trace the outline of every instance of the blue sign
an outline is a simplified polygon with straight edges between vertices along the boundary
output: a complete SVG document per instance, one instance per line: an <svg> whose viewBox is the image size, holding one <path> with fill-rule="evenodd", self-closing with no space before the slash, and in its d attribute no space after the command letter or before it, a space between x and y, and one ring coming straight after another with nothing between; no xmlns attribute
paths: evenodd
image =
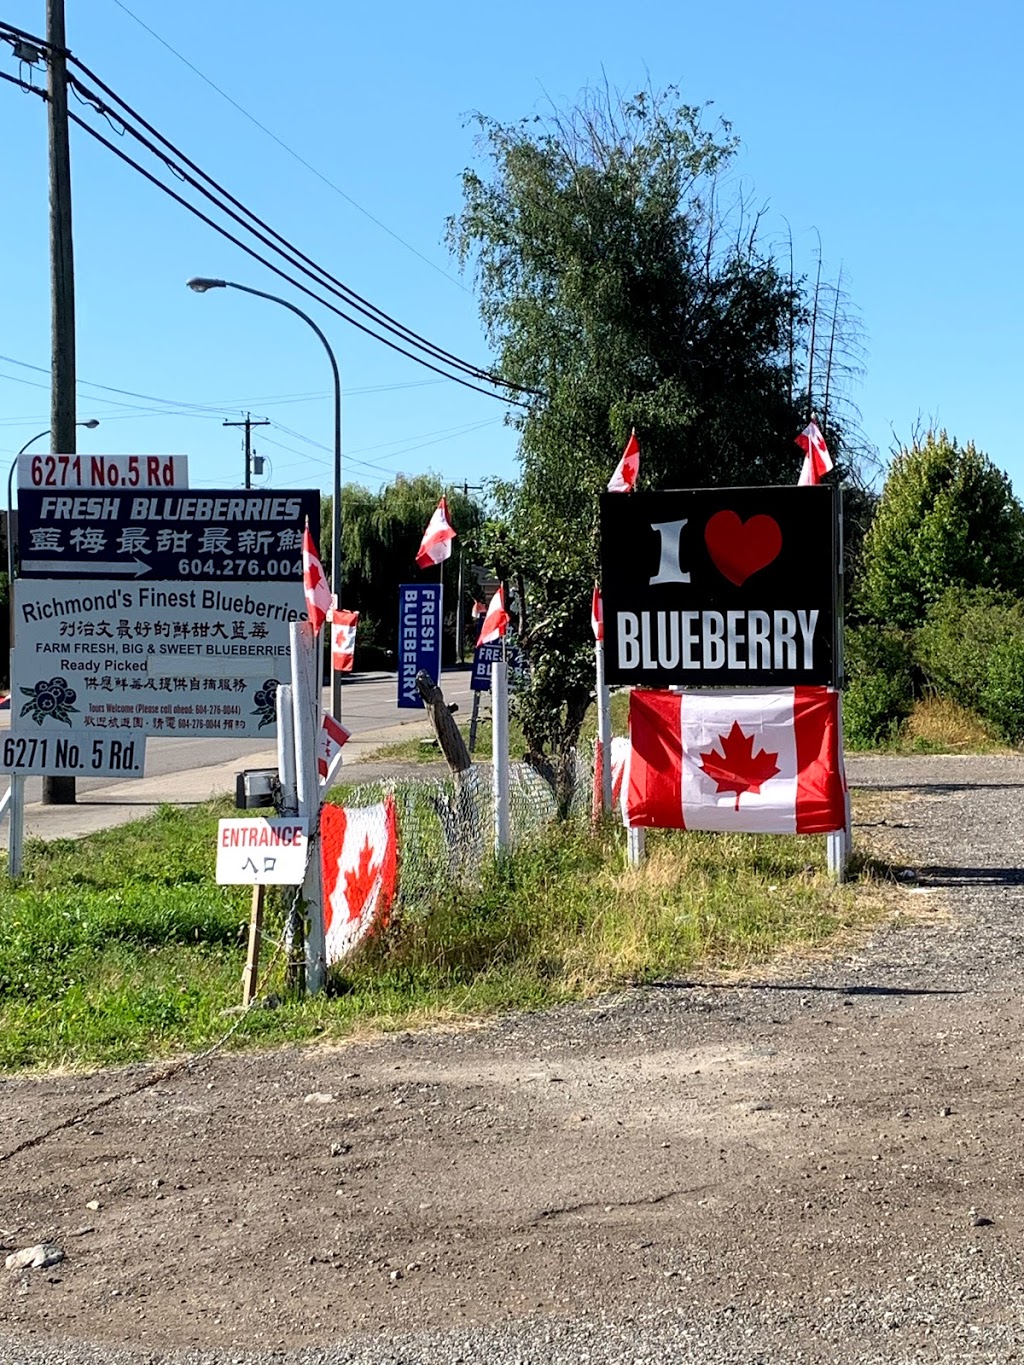
<svg viewBox="0 0 1024 1365"><path fill-rule="evenodd" d="M22 577L89 579L97 578L269 582L302 582L302 534L307 520L315 536L319 527L319 495L316 491L226 490L112 492L94 489L55 492L37 489L20 489L18 516L20 572Z"/></svg>
<svg viewBox="0 0 1024 1365"><path fill-rule="evenodd" d="M439 682L441 669L442 609L442 589L440 583L401 585L399 589L398 678L398 708L423 710L424 704L416 688L417 671L425 671L435 682Z"/></svg>
<svg viewBox="0 0 1024 1365"><path fill-rule="evenodd" d="M492 664L502 658L502 641L477 646L474 652L471 680L471 690L476 691L489 691L491 687ZM526 669L525 660L521 650L516 645L507 645L505 651L510 688L521 681Z"/></svg>

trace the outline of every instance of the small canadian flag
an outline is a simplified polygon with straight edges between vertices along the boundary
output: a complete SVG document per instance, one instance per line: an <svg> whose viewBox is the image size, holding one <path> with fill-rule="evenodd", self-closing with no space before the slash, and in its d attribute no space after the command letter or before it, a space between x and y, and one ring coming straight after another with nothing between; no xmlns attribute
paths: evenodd
<svg viewBox="0 0 1024 1365"><path fill-rule="evenodd" d="M308 617L314 629L314 633L318 634L333 606L333 596L328 587L321 562L307 522L304 532L302 553L303 563L303 581Z"/></svg>
<svg viewBox="0 0 1024 1365"><path fill-rule="evenodd" d="M481 628L477 645L495 643L506 634L509 621L509 616L505 609L504 594L504 588L499 586L488 606Z"/></svg>
<svg viewBox="0 0 1024 1365"><path fill-rule="evenodd" d="M592 630L596 641L601 642L604 638L604 628L603 605L600 587L595 585L592 598L591 620Z"/></svg>
<svg viewBox="0 0 1024 1365"><path fill-rule="evenodd" d="M325 714L322 719L317 746L317 767L321 785L327 785L333 768L342 748L350 737L350 732L332 716Z"/></svg>
<svg viewBox="0 0 1024 1365"><path fill-rule="evenodd" d="M456 538L456 533L449 520L446 499L441 498L426 528L416 559L417 565L422 569L427 569L433 565L438 565L452 555L452 541Z"/></svg>
<svg viewBox="0 0 1024 1365"><path fill-rule="evenodd" d="M845 785L839 743L838 694L830 688L809 686L784 689L752 689L734 694L715 691L670 692L635 690L630 694L628 763L624 784L624 818L628 826L761 833L831 833L845 828Z"/></svg>
<svg viewBox="0 0 1024 1365"><path fill-rule="evenodd" d="M833 463L822 433L813 419L804 430L795 439L795 443L805 452L805 456L798 481L798 486L811 486L819 484L824 476L833 469Z"/></svg>
<svg viewBox="0 0 1024 1365"><path fill-rule="evenodd" d="M354 652L359 613L336 608L331 613L331 635L332 667L337 672L351 672L354 665Z"/></svg>
<svg viewBox="0 0 1024 1365"><path fill-rule="evenodd" d="M618 464L607 486L608 492L631 492L637 480L639 470L640 448L634 429L631 434Z"/></svg>

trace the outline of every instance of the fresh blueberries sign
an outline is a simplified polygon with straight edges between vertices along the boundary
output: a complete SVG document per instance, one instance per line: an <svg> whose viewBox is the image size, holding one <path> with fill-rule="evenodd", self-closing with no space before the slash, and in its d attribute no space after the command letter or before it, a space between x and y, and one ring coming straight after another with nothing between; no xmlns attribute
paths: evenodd
<svg viewBox="0 0 1024 1365"><path fill-rule="evenodd" d="M398 708L423 710L423 702L417 690L415 681L417 672L423 669L436 681L440 680L441 663L442 588L439 583L426 583L401 585L399 589L398 683Z"/></svg>
<svg viewBox="0 0 1024 1365"><path fill-rule="evenodd" d="M607 682L667 688L673 686L836 684L839 548L837 491L829 485L806 487L725 488L603 495L601 505L601 548Z"/></svg>

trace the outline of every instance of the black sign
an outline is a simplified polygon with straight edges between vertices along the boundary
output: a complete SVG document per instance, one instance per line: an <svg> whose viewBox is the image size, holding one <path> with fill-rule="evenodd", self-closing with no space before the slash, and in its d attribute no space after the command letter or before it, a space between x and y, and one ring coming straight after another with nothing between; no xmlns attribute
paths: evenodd
<svg viewBox="0 0 1024 1365"><path fill-rule="evenodd" d="M315 491L226 490L112 492L97 490L52 491L20 489L18 510L21 576L177 580L296 581L302 578L302 537L307 518L316 540L319 532L319 493Z"/></svg>
<svg viewBox="0 0 1024 1365"><path fill-rule="evenodd" d="M838 581L837 496L832 486L731 488L602 495L601 540L606 679L610 683L654 686L763 685L830 684L835 682Z"/></svg>

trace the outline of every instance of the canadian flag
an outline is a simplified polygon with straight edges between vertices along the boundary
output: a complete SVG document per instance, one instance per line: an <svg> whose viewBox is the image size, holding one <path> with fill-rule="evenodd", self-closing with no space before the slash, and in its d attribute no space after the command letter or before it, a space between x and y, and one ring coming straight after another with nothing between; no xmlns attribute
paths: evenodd
<svg viewBox="0 0 1024 1365"><path fill-rule="evenodd" d="M348 672L353 670L356 633L360 613L336 608L331 613L331 636L332 668L337 672Z"/></svg>
<svg viewBox="0 0 1024 1365"><path fill-rule="evenodd" d="M613 737L611 743L612 785L611 783L612 809L621 804L624 777L626 770L629 751L629 740L625 737ZM595 820L601 817L602 807L603 746L599 739L596 744L596 757L592 804L592 813Z"/></svg>
<svg viewBox="0 0 1024 1365"><path fill-rule="evenodd" d="M795 439L795 443L805 452L805 456L798 481L798 486L817 485L821 480L834 466L822 434L813 419L804 430Z"/></svg>
<svg viewBox="0 0 1024 1365"><path fill-rule="evenodd" d="M332 716L325 714L322 719L317 746L317 767L321 785L327 785L337 755L350 737L350 732Z"/></svg>
<svg viewBox="0 0 1024 1365"><path fill-rule="evenodd" d="M456 536L456 532L449 522L446 499L441 498L426 528L416 559L417 565L423 569L439 564L450 557L452 550L452 542Z"/></svg>
<svg viewBox="0 0 1024 1365"><path fill-rule="evenodd" d="M594 636L596 641L603 641L604 635L603 603L600 588L595 585L592 600L591 623Z"/></svg>
<svg viewBox="0 0 1024 1365"><path fill-rule="evenodd" d="M608 492L622 492L627 493L633 490L638 474L639 468L640 449L635 430L633 430L613 475L607 486Z"/></svg>
<svg viewBox="0 0 1024 1365"><path fill-rule="evenodd" d="M307 522L304 532L302 552L303 566L303 581L308 617L317 635L333 606L333 596L328 587L316 546L313 541Z"/></svg>
<svg viewBox="0 0 1024 1365"><path fill-rule="evenodd" d="M493 643L497 641L506 634L509 618L505 608L503 587L499 586L488 605L486 614L483 621L477 643L478 645Z"/></svg>
<svg viewBox="0 0 1024 1365"><path fill-rule="evenodd" d="M670 692L635 690L630 695L629 724L630 746L625 780L624 819L627 826L721 831L806 834L835 832L845 827L845 801L837 692L827 687L798 687L786 689L753 689L735 694L713 691Z"/></svg>
<svg viewBox="0 0 1024 1365"><path fill-rule="evenodd" d="M397 879L397 824L394 798L388 795L383 802L360 808L344 808L327 803L322 807L320 825L326 959L328 966L346 956L372 931L386 928L395 894Z"/></svg>

